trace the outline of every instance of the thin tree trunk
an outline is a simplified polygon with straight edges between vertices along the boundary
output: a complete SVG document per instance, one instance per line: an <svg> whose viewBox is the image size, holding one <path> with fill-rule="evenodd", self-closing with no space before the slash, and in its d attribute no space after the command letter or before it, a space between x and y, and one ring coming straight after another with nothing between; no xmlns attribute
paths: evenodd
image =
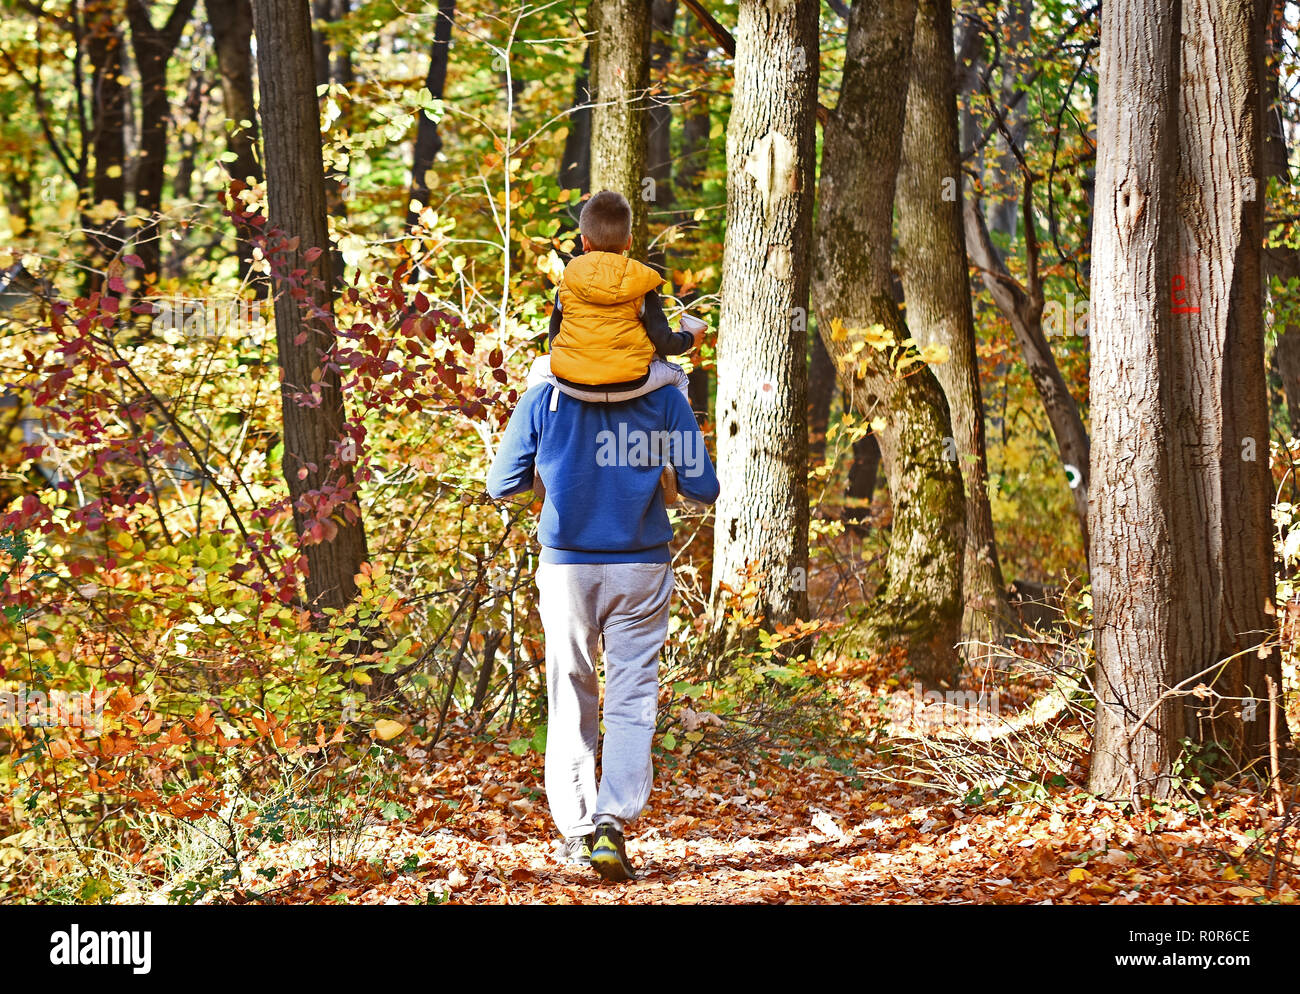
<svg viewBox="0 0 1300 994"><path fill-rule="evenodd" d="M651 39L650 48L651 78L660 90L659 94L649 97L648 118L646 174L650 181L648 208L663 214L671 209L673 204L673 166L671 150L672 106L663 93L673 48L673 37L676 8L676 0L651 0ZM661 240L649 253L648 263L666 274L665 245Z"/></svg>
<svg viewBox="0 0 1300 994"><path fill-rule="evenodd" d="M1006 28L1000 45L1001 81L999 97L1006 112L1008 130L1017 148L1024 150L1029 120L1027 102L1023 94L1017 94L1017 86L1027 74L1030 62L1033 57L1029 42L1034 0L1008 0L1004 21ZM987 226L1013 240L1017 232L1019 208L1019 172L1018 161L1005 136L1000 135L998 141L1002 147L994 159L994 171L998 179L1000 196L990 208Z"/></svg>
<svg viewBox="0 0 1300 994"><path fill-rule="evenodd" d="M649 75L650 0L593 0L589 8L590 28L596 33L592 43L591 82L595 100L592 115L590 183L593 191L608 189L624 194L633 209L632 258L646 259L647 240L646 159L647 116Z"/></svg>
<svg viewBox="0 0 1300 994"><path fill-rule="evenodd" d="M167 86L167 67L181 35L193 12L196 0L178 0L162 28L153 28L150 0L127 0L126 8L135 60L141 83L141 131L139 153L135 171L134 206L138 215L147 215L144 229L134 240L134 250L143 264L139 272L144 283L155 283L159 277L161 237L159 228L171 114L170 97Z"/></svg>
<svg viewBox="0 0 1300 994"><path fill-rule="evenodd" d="M815 118L819 64L818 5L814 0L792 0L779 7L741 0L738 17L732 110L727 129L728 209L723 255L718 360L717 428L720 496L716 506L713 587L716 595L722 582L738 590L748 564L763 573L754 613L767 625L788 624L807 615L806 571L809 509L807 495L806 347L810 241L815 171Z"/></svg>
<svg viewBox="0 0 1300 994"><path fill-rule="evenodd" d="M426 174L434 165L443 144L437 123L421 112L418 120L413 159L410 199L428 205L429 190ZM443 99L449 59L449 43L455 15L455 0L439 0L428 70L425 85L430 95L437 100ZM406 225L408 229L415 224L418 215L414 210L407 210Z"/></svg>
<svg viewBox="0 0 1300 994"><path fill-rule="evenodd" d="M837 383L834 364L821 339L820 331L811 325L808 338L809 359L808 370L808 414L810 459L814 464L824 462L830 411Z"/></svg>
<svg viewBox="0 0 1300 994"><path fill-rule="evenodd" d="M334 283L327 231L323 164L312 55L310 12L306 0L272 3L259 0L253 7L257 41L261 117L264 138L270 225L301 241L289 255L288 269L301 268L324 285L306 288L313 307L332 315ZM354 488L351 465L336 454L343 445L345 416L339 373L322 365L322 354L334 347L333 321L307 320L295 296L281 291L275 298L275 322L282 381L284 436L283 470L293 502L295 526L303 536L311 500L328 487ZM368 557L366 537L355 498L342 505L332 518L337 527L336 535L305 545L308 598L314 609L342 608L356 596L355 577ZM294 398L297 393L317 393L319 405L305 407ZM303 256L311 248L324 249L313 262Z"/></svg>
<svg viewBox="0 0 1300 994"><path fill-rule="evenodd" d="M1295 296L1284 296L1280 298L1284 306L1277 309L1286 315L1278 332L1274 356L1287 406L1289 424L1292 436L1300 436L1300 325L1289 319L1293 312ZM1300 252L1287 246L1266 248L1264 266L1267 287L1275 277L1285 286L1292 280L1300 280ZM1300 288L1300 281L1293 285Z"/></svg>
<svg viewBox="0 0 1300 994"><path fill-rule="evenodd" d="M969 276L961 216L961 175L959 158L950 0L919 0L898 189L900 269L904 287L908 325L919 344L947 346L949 358L933 367L948 402L953 430L952 455L959 460L966 493L966 541L963 569L964 608L962 639L996 642L1004 635L1009 615L989 504L983 403L980 389Z"/></svg>
<svg viewBox="0 0 1300 994"><path fill-rule="evenodd" d="M701 193L703 175L709 159L711 125L708 89L702 89L693 96L683 122L680 157L676 171L675 185L684 197L696 197ZM698 366L690 372L688 390L693 410L704 417L708 417L710 404L710 377L707 369ZM688 30L684 36L685 49L682 59L685 66L696 71L692 78L698 78L700 69L707 63L709 47L708 37L699 32ZM691 228L695 222L682 211L679 222L683 228ZM688 297L687 304L693 297L692 293Z"/></svg>
<svg viewBox="0 0 1300 994"><path fill-rule="evenodd" d="M231 177L252 184L262 183L263 175L257 152L259 137L253 90L252 39L252 12L250 0L204 0L213 37L221 83L223 109L226 120L235 123L226 140L227 150L236 157L226 166ZM252 265L252 244L245 232L237 232L238 271L241 282L247 279ZM269 292L266 279L257 278L252 281L257 297L264 298Z"/></svg>
<svg viewBox="0 0 1300 994"><path fill-rule="evenodd" d="M885 422L877 434L893 506L893 519L886 580L868 619L867 638L877 651L903 647L917 676L930 685L956 681L960 664L954 648L960 636L962 612L962 568L966 512L960 468L946 457L944 439L952 436L947 403L933 371L902 343L910 336L894 301L890 257L892 210L900 157L916 9L916 0L857 1L851 12L839 102L825 124L812 292L820 333L858 412ZM867 336L871 329L888 347L878 351Z"/></svg>
<svg viewBox="0 0 1300 994"><path fill-rule="evenodd" d="M575 78L572 111L568 117L568 127L560 170L559 182L561 189L576 189L583 193L590 189L592 125L590 79L591 45L585 51L581 69ZM573 209L573 223L577 223L577 205Z"/></svg>
<svg viewBox="0 0 1300 994"><path fill-rule="evenodd" d="M95 221L83 213L82 226L88 236L90 255L83 293L102 289L104 279L102 271L110 258L121 250L126 238L122 214L126 206L126 151L125 134L128 93L124 80L122 55L124 40L115 3L111 0L87 0L85 7L86 49L92 72L91 84L92 132L90 139L94 163L90 194L92 205L112 201L118 206L115 216L106 221Z"/></svg>
<svg viewBox="0 0 1300 994"><path fill-rule="evenodd" d="M853 504L846 508L844 518L850 521L859 521L867 516L870 503L875 491L881 456L879 441L875 434L869 434L853 444L852 458L845 495L853 501L862 501L862 505Z"/></svg>
<svg viewBox="0 0 1300 994"><path fill-rule="evenodd" d="M967 249L994 301L1012 325L1021 353L1040 398L1056 441L1083 537L1083 548L1088 549L1090 466L1090 443L1077 403L1064 380L1043 330L1044 297L1038 273L1037 241L1032 228L1032 217L1027 217L1024 231L1027 250L1027 286L1023 286L1010 275L1002 258L989 236L977 199L972 195L965 200L964 223ZM1023 203L1028 204L1031 200L1028 189Z"/></svg>

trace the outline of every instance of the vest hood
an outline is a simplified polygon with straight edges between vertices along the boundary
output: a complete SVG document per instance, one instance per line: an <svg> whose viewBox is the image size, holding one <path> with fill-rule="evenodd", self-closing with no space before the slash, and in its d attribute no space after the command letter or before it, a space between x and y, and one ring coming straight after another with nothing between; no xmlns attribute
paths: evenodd
<svg viewBox="0 0 1300 994"><path fill-rule="evenodd" d="M620 254L596 251L582 254L570 261L565 268L563 278L564 286L577 297L599 305L611 305L639 298L649 291L657 289L663 282L663 278L654 269Z"/></svg>

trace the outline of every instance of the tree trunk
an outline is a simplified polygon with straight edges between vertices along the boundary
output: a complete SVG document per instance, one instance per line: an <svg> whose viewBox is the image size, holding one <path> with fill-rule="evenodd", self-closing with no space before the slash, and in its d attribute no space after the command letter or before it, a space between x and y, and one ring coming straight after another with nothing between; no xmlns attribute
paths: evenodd
<svg viewBox="0 0 1300 994"><path fill-rule="evenodd" d="M678 191L697 196L701 191L703 174L708 165L711 125L708 90L704 88L693 96L684 117L682 128L681 151L676 171L675 182ZM692 409L703 417L708 417L710 404L710 379L708 369L698 366L690 372L688 388ZM685 65L698 71L707 62L709 47L708 37L701 32L688 30L684 38L685 51L682 60ZM690 228L696 222L682 210L679 222L683 228ZM689 294L686 306L695 295Z"/></svg>
<svg viewBox="0 0 1300 994"><path fill-rule="evenodd" d="M418 120L413 159L410 198L425 206L428 202L429 192L426 174L432 168L443 145L437 123L421 112ZM425 87L435 100L443 100L449 57L449 44L455 13L455 0L440 0L438 7ZM408 209L406 224L408 230L416 223L417 213Z"/></svg>
<svg viewBox="0 0 1300 994"><path fill-rule="evenodd" d="M640 260L647 257L646 149L649 75L650 0L593 0L589 8L590 28L596 33L592 43L591 79L595 102L592 113L591 158L591 190L611 189L623 194L629 200L633 215L631 256Z"/></svg>
<svg viewBox="0 0 1300 994"><path fill-rule="evenodd" d="M141 130L139 151L135 174L134 207L137 215L147 215L144 230L134 239L133 248L142 261L140 272L143 284L156 283L159 275L161 235L159 228L171 113L170 98L167 86L167 66L194 8L196 0L178 0L162 28L153 28L150 0L128 0L126 8L135 60L141 83Z"/></svg>
<svg viewBox="0 0 1300 994"><path fill-rule="evenodd" d="M1097 217L1093 257L1092 407L1096 437L1092 529L1094 623L1098 666L1098 701L1090 787L1102 794L1169 796L1177 787L1173 766L1185 739L1214 742L1239 765L1265 755L1268 736L1267 675L1281 686L1277 652L1256 653L1272 626L1266 610L1274 597L1260 271L1262 201L1244 194L1261 170L1262 4L1225 5L1219 0L1137 0L1103 17ZM1187 694L1200 685L1242 702Z"/></svg>
<svg viewBox="0 0 1300 994"><path fill-rule="evenodd" d="M717 429L720 496L716 506L713 587L716 595L722 582L738 590L747 563L764 573L754 613L767 625L788 624L807 615L806 571L809 508L807 494L806 347L810 241L815 171L815 119L819 65L818 4L813 0L792 0L779 7L741 0L737 25L733 101L727 132L727 227L724 241L718 355Z"/></svg>
<svg viewBox="0 0 1300 994"><path fill-rule="evenodd" d="M1268 677L1281 690L1280 659L1276 647L1257 652L1274 626L1270 609L1275 595L1271 510L1273 489L1269 458L1269 426L1264 349L1262 261L1264 199L1260 190L1264 120L1264 49L1267 5L1265 1L1184 0L1182 11L1179 224L1172 267L1175 285L1183 286L1188 304L1200 309L1175 318L1182 326L1171 342L1177 359L1171 439L1175 444L1173 463L1191 482L1186 491L1201 534L1189 533L1187 511L1175 507L1181 534L1178 574L1184 583L1195 582L1177 629L1184 647L1176 658L1204 668L1235 656L1214 688L1230 697L1254 701L1258 712L1243 722L1240 702L1219 703L1202 736L1219 741L1239 766L1268 757ZM1205 610L1205 598L1217 598L1218 626L1197 630L1213 614Z"/></svg>
<svg viewBox="0 0 1300 994"><path fill-rule="evenodd" d="M1083 548L1088 549L1090 466L1090 442L1076 402L1060 372L1043 329L1044 297L1038 275L1037 245L1031 218L1027 218L1024 231L1027 250L1028 287L1022 287L1009 273L987 230L977 199L972 196L966 200L964 208L965 238L971 260L981 271L984 283L999 308L1011 323L1025 363L1042 402L1056 441L1083 537ZM1025 203L1031 200L1027 189Z"/></svg>
<svg viewBox="0 0 1300 994"><path fill-rule="evenodd" d="M95 221L83 214L81 227L88 232L89 264L83 288L85 295L102 288L104 277L102 271L109 259L121 250L127 234L122 218L126 193L125 128L128 97L123 70L123 37L114 0L87 0L84 12L87 54L92 70L91 86L93 174L91 180L91 201L94 206L110 200L118 206L115 216L107 221Z"/></svg>
<svg viewBox="0 0 1300 994"><path fill-rule="evenodd" d="M334 283L327 231L323 164L312 55L310 13L306 0L278 3L257 1L254 6L270 225L301 241L288 255L286 269L302 268L324 285L305 289L313 307L332 315ZM326 487L354 488L352 469L345 457L337 454L345 439L345 415L339 373L322 365L321 356L335 345L332 320L307 320L294 295L281 291L275 298L276 337L282 376L282 413L284 424L283 470L293 502L295 525L304 536L313 502ZM355 576L368 557L365 532L354 498L343 504L330 520L337 526L336 535L305 545L308 599L314 608L342 608L356 596ZM296 393L315 393L318 406L304 406L295 399ZM313 262L303 256L312 247L324 249Z"/></svg>
<svg viewBox="0 0 1300 994"><path fill-rule="evenodd" d="M1293 320L1295 295L1280 295L1283 306L1276 309L1280 314L1282 326L1278 329L1274 357L1286 402L1291 436L1300 436L1300 326ZM1279 279L1284 286L1292 285L1300 288L1300 282L1289 284L1293 280L1300 280L1300 252L1288 246L1266 248L1264 261L1265 285L1269 285L1273 277Z"/></svg>
<svg viewBox="0 0 1300 994"><path fill-rule="evenodd" d="M957 680L960 662L954 648L960 636L966 512L960 468L946 456L944 439L952 436L947 403L934 372L903 342L910 336L893 298L890 257L892 210L900 157L916 7L916 0L890 0L875 5L860 0L852 7L839 101L825 124L816 237L813 299L823 340L859 413L885 422L877 434L894 512L886 580L868 619L867 638L876 651L903 647L918 678L931 685Z"/></svg>
<svg viewBox="0 0 1300 994"><path fill-rule="evenodd" d="M236 157L226 166L230 175L251 184L261 183L264 175L256 153L259 140L257 116L254 103L251 43L252 33L252 12L250 0L204 0L213 37L220 76L224 116L236 126L227 134L226 149ZM237 232L238 271L241 283L247 278L252 265L252 244L244 232ZM268 294L267 280L253 279L253 285L259 299Z"/></svg>
<svg viewBox="0 0 1300 994"><path fill-rule="evenodd" d="M961 218L962 180L959 158L950 0L919 0L898 187L900 269L905 292L907 323L919 344L947 346L949 358L933 367L948 402L953 432L950 454L959 460L966 496L966 540L963 567L964 609L962 639L996 642L1004 635L1009 615L989 504L983 403L980 389L969 275Z"/></svg>
<svg viewBox="0 0 1300 994"><path fill-rule="evenodd" d="M844 518L850 521L859 521L867 516L870 503L875 491L881 456L879 441L876 435L869 434L853 444L852 461L849 472L845 496L854 501L863 501L861 506L854 504L846 508Z"/></svg>
<svg viewBox="0 0 1300 994"><path fill-rule="evenodd" d="M1028 68L1033 56L1029 43L1034 0L1008 0L1004 22L1005 30L1000 41L1001 84L998 96L1003 107L1012 142L1023 152L1028 132L1028 108L1024 93L1017 93L1017 87L1028 73ZM1000 135L998 141L1002 147L994 159L993 169L998 179L999 196L989 210L988 227L1014 240L1017 230L1018 214L1019 166L1017 158L1004 135Z"/></svg>
<svg viewBox="0 0 1300 994"><path fill-rule="evenodd" d="M660 213L661 219L672 207L674 198L672 189L673 169L671 149L672 106L663 93L673 48L673 37L676 8L676 0L651 0L651 35L650 50L651 78L660 90L659 94L649 97L648 117L646 175L650 180L648 208ZM661 239L649 253L648 262L662 273L667 273L665 244Z"/></svg>
<svg viewBox="0 0 1300 994"><path fill-rule="evenodd" d="M590 81L591 45L584 52L582 68L575 78L574 94L559 176L559 184L562 189L576 189L583 193L590 190L592 125ZM576 227L579 205L573 204L571 210L573 223Z"/></svg>
<svg viewBox="0 0 1300 994"><path fill-rule="evenodd" d="M822 341L819 330L813 325L809 330L808 397L808 414L810 458L813 463L821 463L825 459L826 440L830 411L837 383L834 364Z"/></svg>

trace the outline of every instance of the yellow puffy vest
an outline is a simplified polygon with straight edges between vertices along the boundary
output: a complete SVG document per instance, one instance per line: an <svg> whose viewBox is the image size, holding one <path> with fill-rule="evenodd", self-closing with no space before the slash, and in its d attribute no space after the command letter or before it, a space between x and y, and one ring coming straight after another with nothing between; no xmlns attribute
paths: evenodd
<svg viewBox="0 0 1300 994"><path fill-rule="evenodd" d="M623 383L636 380L645 375L655 350L639 315L644 294L661 286L663 279L654 269L615 252L587 252L568 262L558 288L562 324L551 346L551 371L555 376L575 383L597 385Z"/></svg>

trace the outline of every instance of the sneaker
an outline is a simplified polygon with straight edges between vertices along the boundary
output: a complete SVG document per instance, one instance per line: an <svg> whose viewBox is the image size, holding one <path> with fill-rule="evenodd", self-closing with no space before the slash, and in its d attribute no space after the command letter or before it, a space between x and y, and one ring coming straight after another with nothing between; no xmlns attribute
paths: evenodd
<svg viewBox="0 0 1300 994"><path fill-rule="evenodd" d="M582 836L565 838L562 849L562 859L566 865L587 866L592 866L592 845L594 838L593 834Z"/></svg>
<svg viewBox="0 0 1300 994"><path fill-rule="evenodd" d="M672 505L677 503L679 497L675 467L670 464L664 464L661 474L661 483L665 505Z"/></svg>
<svg viewBox="0 0 1300 994"><path fill-rule="evenodd" d="M625 851L623 833L611 824L603 823L596 826L595 840L591 848L591 865L604 879L612 881L629 881L637 878Z"/></svg>

